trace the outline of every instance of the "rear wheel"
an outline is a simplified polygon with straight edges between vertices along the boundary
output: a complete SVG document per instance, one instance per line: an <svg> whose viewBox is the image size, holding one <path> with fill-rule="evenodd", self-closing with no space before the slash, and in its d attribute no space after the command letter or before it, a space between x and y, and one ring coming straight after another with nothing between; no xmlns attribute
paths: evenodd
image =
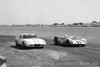
<svg viewBox="0 0 100 67"><path fill-rule="evenodd" d="M70 42L67 38L66 42L66 46L69 46L70 44Z"/></svg>
<svg viewBox="0 0 100 67"><path fill-rule="evenodd" d="M54 43L55 45L59 45L58 38L56 37L54 37Z"/></svg>

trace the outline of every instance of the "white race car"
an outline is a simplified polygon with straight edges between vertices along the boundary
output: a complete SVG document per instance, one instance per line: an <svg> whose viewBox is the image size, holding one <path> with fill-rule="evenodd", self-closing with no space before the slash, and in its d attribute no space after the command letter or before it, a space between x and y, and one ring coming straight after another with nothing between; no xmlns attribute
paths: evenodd
<svg viewBox="0 0 100 67"><path fill-rule="evenodd" d="M54 44L56 45L60 45L69 46L73 45L76 46L74 45L82 47L86 46L87 43L85 38L78 38L74 36L70 36L64 35L60 36L58 35L54 37Z"/></svg>
<svg viewBox="0 0 100 67"><path fill-rule="evenodd" d="M21 34L17 36L16 35L15 42L16 46L30 47L42 47L46 46L46 41L40 38L37 38L36 34L30 33L23 33Z"/></svg>

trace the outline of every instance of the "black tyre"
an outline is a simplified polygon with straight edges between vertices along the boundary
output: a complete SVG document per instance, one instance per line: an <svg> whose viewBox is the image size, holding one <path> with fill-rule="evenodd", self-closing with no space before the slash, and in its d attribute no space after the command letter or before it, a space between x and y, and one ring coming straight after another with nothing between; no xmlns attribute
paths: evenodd
<svg viewBox="0 0 100 67"><path fill-rule="evenodd" d="M78 44L78 47L82 47L82 45L80 44Z"/></svg>
<svg viewBox="0 0 100 67"><path fill-rule="evenodd" d="M70 46L70 42L67 38L66 42L66 46Z"/></svg>
<svg viewBox="0 0 100 67"><path fill-rule="evenodd" d="M58 38L56 37L54 37L54 43L55 45L59 45Z"/></svg>
<svg viewBox="0 0 100 67"><path fill-rule="evenodd" d="M15 41L15 45L19 47L20 45L16 42L18 41Z"/></svg>
<svg viewBox="0 0 100 67"><path fill-rule="evenodd" d="M82 45L82 47L85 47L85 45Z"/></svg>
<svg viewBox="0 0 100 67"><path fill-rule="evenodd" d="M42 48L44 48L44 46L39 47Z"/></svg>
<svg viewBox="0 0 100 67"><path fill-rule="evenodd" d="M25 42L22 42L23 47L27 47L26 46Z"/></svg>
<svg viewBox="0 0 100 67"><path fill-rule="evenodd" d="M85 45L81 44L80 43L79 47L85 47Z"/></svg>

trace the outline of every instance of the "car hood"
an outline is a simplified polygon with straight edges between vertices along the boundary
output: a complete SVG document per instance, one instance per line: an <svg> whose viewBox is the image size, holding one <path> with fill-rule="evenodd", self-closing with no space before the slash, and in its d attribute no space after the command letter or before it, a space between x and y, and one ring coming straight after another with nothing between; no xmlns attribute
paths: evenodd
<svg viewBox="0 0 100 67"><path fill-rule="evenodd" d="M23 39L23 41L24 41L28 44L46 44L45 40L38 38L32 38L28 39Z"/></svg>
<svg viewBox="0 0 100 67"><path fill-rule="evenodd" d="M72 40L71 42L74 44L86 44L86 41L80 40Z"/></svg>

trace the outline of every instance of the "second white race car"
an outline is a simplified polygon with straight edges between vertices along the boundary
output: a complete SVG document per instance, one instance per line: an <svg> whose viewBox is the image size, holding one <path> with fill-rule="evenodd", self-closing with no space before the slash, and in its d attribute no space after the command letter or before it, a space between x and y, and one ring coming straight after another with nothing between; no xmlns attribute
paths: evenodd
<svg viewBox="0 0 100 67"><path fill-rule="evenodd" d="M72 46L70 45L74 46L78 46L82 47L86 46L87 43L85 38L78 38L74 36L69 36L65 35L59 36L61 35L58 35L54 37L54 44L57 45Z"/></svg>
<svg viewBox="0 0 100 67"><path fill-rule="evenodd" d="M46 41L42 39L37 37L36 34L30 33L23 33L21 34L17 36L16 35L15 42L16 46L30 47L42 47L46 46Z"/></svg>

